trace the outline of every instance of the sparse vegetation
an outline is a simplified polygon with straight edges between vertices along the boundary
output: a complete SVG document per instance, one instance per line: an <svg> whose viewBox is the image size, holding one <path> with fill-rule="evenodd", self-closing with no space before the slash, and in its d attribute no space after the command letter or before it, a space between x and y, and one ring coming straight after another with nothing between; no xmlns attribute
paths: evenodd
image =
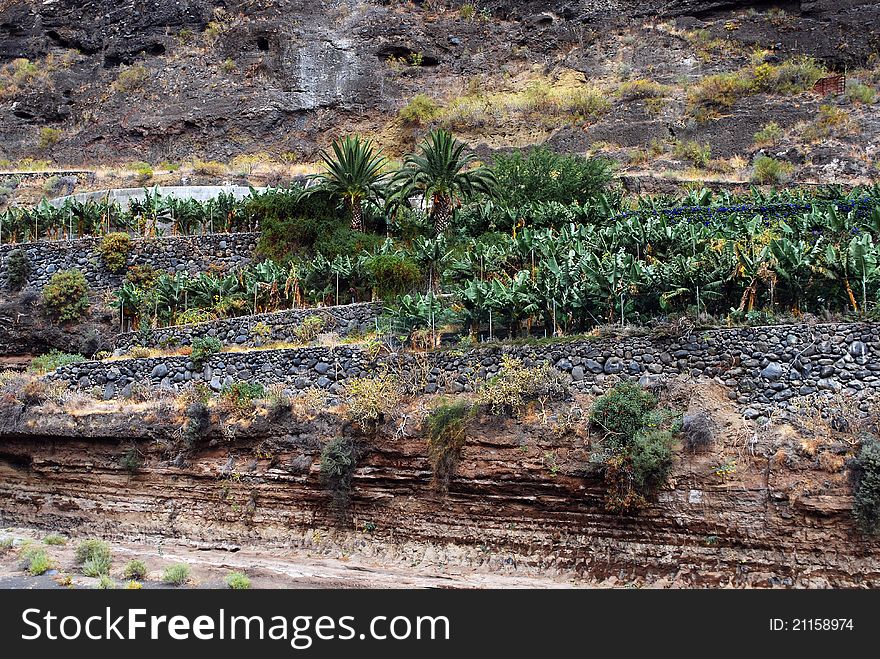
<svg viewBox="0 0 880 659"><path fill-rule="evenodd" d="M433 409L425 420L428 442L428 457L432 467L435 483L440 489L447 489L450 480L454 477L467 437L467 424L473 414L473 407L465 400L451 403L442 403Z"/></svg>
<svg viewBox="0 0 880 659"><path fill-rule="evenodd" d="M190 567L183 563L168 566L164 571L162 577L163 582L170 585L180 586L185 584L190 580L191 571Z"/></svg>
<svg viewBox="0 0 880 659"><path fill-rule="evenodd" d="M854 497L853 502L853 513L861 530L867 534L880 534L880 440L873 436L868 435L863 438L857 455L851 464L850 474L853 486Z"/></svg>
<svg viewBox="0 0 880 659"><path fill-rule="evenodd" d="M628 101L661 98L668 95L671 91L670 87L654 81L646 79L637 79L623 82L618 89L621 100Z"/></svg>
<svg viewBox="0 0 880 659"><path fill-rule="evenodd" d="M752 181L761 184L778 184L784 182L792 171L792 165L775 159L769 156L761 155L754 160L754 170L752 176Z"/></svg>
<svg viewBox="0 0 880 659"><path fill-rule="evenodd" d="M44 544L52 546L62 546L67 544L67 538L61 535L57 534L50 534L45 536L43 540Z"/></svg>
<svg viewBox="0 0 880 659"><path fill-rule="evenodd" d="M484 406L491 414L503 414L518 415L527 403L533 401L542 402L562 398L568 394L567 376L546 364L527 367L520 361L505 355L499 372L480 386L477 393L477 404Z"/></svg>
<svg viewBox="0 0 880 659"><path fill-rule="evenodd" d="M707 143L702 143L692 140L683 141L677 140L673 146L673 155L677 158L689 161L695 166L701 168L705 168L709 163L711 159L711 146Z"/></svg>
<svg viewBox="0 0 880 659"><path fill-rule="evenodd" d="M346 412L349 419L355 422L365 430L370 430L398 405L401 397L399 380L388 374L378 374L374 377L352 378L345 384L344 398L346 406Z"/></svg>
<svg viewBox="0 0 880 659"><path fill-rule="evenodd" d="M439 118L442 114L442 108L426 94L420 93L414 97L400 110L399 115L404 122L417 125L425 125Z"/></svg>
<svg viewBox="0 0 880 659"><path fill-rule="evenodd" d="M82 271L72 269L54 273L44 288L42 294L43 301L49 310L57 316L60 321L69 322L78 320L88 312L90 304L88 294L88 283Z"/></svg>
<svg viewBox="0 0 880 659"><path fill-rule="evenodd" d="M63 135L62 130L52 127L45 126L40 129L39 135L38 148L43 149L47 149L56 144L60 141Z"/></svg>
<svg viewBox="0 0 880 659"><path fill-rule="evenodd" d="M144 579L148 572L146 564L142 561L136 559L132 559L126 564L123 570L123 577L130 580L135 580L139 581Z"/></svg>
<svg viewBox="0 0 880 659"><path fill-rule="evenodd" d="M297 341L307 344L313 342L324 329L327 325L327 319L319 315L311 315L304 318L302 322L294 329L294 335Z"/></svg>
<svg viewBox="0 0 880 659"><path fill-rule="evenodd" d="M24 249L18 248L9 252L7 259L7 285L10 290L15 291L21 290L27 282L30 271L30 264L26 253Z"/></svg>
<svg viewBox="0 0 880 659"><path fill-rule="evenodd" d="M339 501L345 500L350 489L352 477L356 467L357 458L355 446L350 438L342 437L335 437L325 444L320 455L320 472L321 480L330 491L334 493Z"/></svg>
<svg viewBox="0 0 880 659"><path fill-rule="evenodd" d="M856 81L852 81L847 83L846 92L846 97L850 102L868 105L872 104L876 101L877 95L875 90L871 87Z"/></svg>
<svg viewBox="0 0 880 659"><path fill-rule="evenodd" d="M221 400L232 408L237 414L245 414L251 412L254 408L254 400L266 397L266 392L264 386L258 382L239 381L224 386L221 392Z"/></svg>
<svg viewBox="0 0 880 659"><path fill-rule="evenodd" d="M772 146L778 144L782 137L783 133L782 129L777 122L769 122L756 132L754 136L755 144L758 146Z"/></svg>
<svg viewBox="0 0 880 659"><path fill-rule="evenodd" d="M121 68L113 87L117 92L124 93L130 93L138 90L142 88L150 77L149 71L144 65L133 65Z"/></svg>
<svg viewBox="0 0 880 659"><path fill-rule="evenodd" d="M232 572L227 575L225 580L227 585L230 589L234 589L238 590L249 589L251 584L250 579L244 574L240 572Z"/></svg>
<svg viewBox="0 0 880 659"><path fill-rule="evenodd" d="M84 361L84 356L77 354L65 353L54 349L47 353L34 357L29 365L28 370L33 373L39 374L43 374L69 364L78 363Z"/></svg>
<svg viewBox="0 0 880 659"><path fill-rule="evenodd" d="M192 346L191 359L196 366L202 366L208 358L217 353L222 349L222 345L220 341L213 337L201 337L192 339Z"/></svg>
<svg viewBox="0 0 880 659"><path fill-rule="evenodd" d="M79 543L75 551L75 561L77 565L81 565L82 572L85 576L96 577L109 574L112 560L109 544L97 539L88 539Z"/></svg>
<svg viewBox="0 0 880 659"><path fill-rule="evenodd" d="M19 556L19 565L21 569L27 571L33 576L38 576L43 574L52 568L52 561L45 549L33 545L27 544L21 550Z"/></svg>

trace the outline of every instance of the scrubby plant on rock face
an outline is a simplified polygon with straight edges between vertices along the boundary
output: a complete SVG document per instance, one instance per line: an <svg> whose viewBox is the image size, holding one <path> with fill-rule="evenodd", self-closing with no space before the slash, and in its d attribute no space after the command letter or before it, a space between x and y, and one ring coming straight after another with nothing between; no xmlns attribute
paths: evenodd
<svg viewBox="0 0 880 659"><path fill-rule="evenodd" d="M42 291L42 298L48 309L57 316L59 320L63 322L79 320L89 310L88 284L84 275L79 270L67 270L53 274L49 282Z"/></svg>
<svg viewBox="0 0 880 659"><path fill-rule="evenodd" d="M301 343L312 343L327 325L327 321L324 317L317 315L309 315L293 330L294 337Z"/></svg>
<svg viewBox="0 0 880 659"><path fill-rule="evenodd" d="M350 438L342 437L336 437L324 445L320 457L320 477L323 484L332 492L337 503L346 503L351 486L351 482L357 463L357 453L355 445Z"/></svg>
<svg viewBox="0 0 880 659"><path fill-rule="evenodd" d="M127 579L138 580L144 579L147 574L147 568L144 562L139 560L134 559L129 561L124 568L123 573L123 577Z"/></svg>
<svg viewBox="0 0 880 659"><path fill-rule="evenodd" d="M684 446L690 453L696 453L707 449L712 444L712 420L706 412L701 412L691 415L685 415L682 421L682 428L681 432Z"/></svg>
<svg viewBox="0 0 880 659"><path fill-rule="evenodd" d="M188 565L182 563L169 566L163 573L162 581L167 584L179 586L184 584L189 580L191 572Z"/></svg>
<svg viewBox="0 0 880 659"><path fill-rule="evenodd" d="M347 417L365 430L371 429L396 407L401 398L400 383L396 378L388 374L380 374L374 377L355 378L346 382L344 395Z"/></svg>
<svg viewBox="0 0 880 659"><path fill-rule="evenodd" d="M239 381L223 386L221 393L221 400L228 405L236 412L240 414L248 413L254 409L254 400L265 397L266 393L264 386L257 382Z"/></svg>
<svg viewBox="0 0 880 659"><path fill-rule="evenodd" d="M82 362L85 358L81 355L77 354L65 353L54 349L47 353L34 357L28 367L29 372L39 374L43 374L69 364Z"/></svg>
<svg viewBox="0 0 880 659"><path fill-rule="evenodd" d="M15 291L21 290L27 282L27 279L30 272L30 266L26 252L22 249L14 249L8 254L7 261L7 285L10 290Z"/></svg>
<svg viewBox="0 0 880 659"><path fill-rule="evenodd" d="M125 268L132 246L131 238L127 233L119 232L114 232L106 235L101 242L98 250L107 269L114 273L119 273Z"/></svg>
<svg viewBox="0 0 880 659"><path fill-rule="evenodd" d="M674 414L656 409L657 398L632 383L622 382L595 401L590 417L592 425L600 430L603 439L593 449L594 459L601 462L606 486L605 507L612 512L629 512L642 507L666 482L672 467L674 439L672 431Z"/></svg>
<svg viewBox="0 0 880 659"><path fill-rule="evenodd" d="M75 562L82 567L82 571L85 576L96 577L103 575L109 574L111 563L111 552L108 544L98 539L88 539L81 542L77 547L75 551Z"/></svg>
<svg viewBox="0 0 880 659"><path fill-rule="evenodd" d="M202 366L203 364L210 356L220 352L222 345L220 341L213 337L206 337L202 338L195 338L192 342L192 351L190 356L193 363L198 367Z"/></svg>
<svg viewBox="0 0 880 659"><path fill-rule="evenodd" d="M880 440L874 436L869 436L862 440L859 452L851 464L850 476L853 486L854 495L853 502L853 513L861 530L865 533L875 535L880 533Z"/></svg>
<svg viewBox="0 0 880 659"><path fill-rule="evenodd" d="M234 589L249 589L251 584L250 579L244 574L240 572L231 572L226 578L225 580L229 588Z"/></svg>
<svg viewBox="0 0 880 659"><path fill-rule="evenodd" d="M564 398L569 392L567 376L558 370L545 364L527 368L521 361L505 355L502 359L501 369L498 373L481 385L477 393L477 402L488 409L493 414L519 414L529 401L544 401Z"/></svg>
<svg viewBox="0 0 880 659"><path fill-rule="evenodd" d="M473 407L466 400L452 403L444 403L435 408L425 419L425 426L428 438L428 457L432 467L435 483L440 489L447 490L450 479L454 477L467 437L467 425L473 414Z"/></svg>

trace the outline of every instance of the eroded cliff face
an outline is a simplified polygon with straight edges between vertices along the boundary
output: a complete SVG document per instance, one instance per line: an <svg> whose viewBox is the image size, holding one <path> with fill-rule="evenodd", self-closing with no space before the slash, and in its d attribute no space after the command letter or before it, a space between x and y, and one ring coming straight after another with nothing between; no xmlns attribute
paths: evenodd
<svg viewBox="0 0 880 659"><path fill-rule="evenodd" d="M207 434L188 450L180 438L181 420L172 408L145 404L120 409L107 402L87 412L62 411L47 404L38 412L7 409L0 438L0 519L4 525L34 526L119 539L149 536L181 538L218 546L284 546L443 570L448 565L474 566L519 575L564 575L589 582L697 586L880 586L880 544L855 531L851 512L852 500L844 460L853 448L846 438L819 428L812 439L783 425L759 432L742 420L715 385L687 386L676 394L689 410L710 412L716 433L710 452L694 455L679 451L673 477L656 501L636 515L618 515L604 510L605 487L588 457L592 439L583 421L574 420L580 402L557 408L534 409L522 420L481 415L472 426L457 473L445 494L433 486L421 424L425 405L416 404L369 435L330 412L257 413L243 422L214 418ZM351 436L362 450L347 504L329 492L318 475L322 443L340 435ZM134 449L142 462L133 472L121 466ZM724 480L718 474L722 464L729 468Z"/></svg>

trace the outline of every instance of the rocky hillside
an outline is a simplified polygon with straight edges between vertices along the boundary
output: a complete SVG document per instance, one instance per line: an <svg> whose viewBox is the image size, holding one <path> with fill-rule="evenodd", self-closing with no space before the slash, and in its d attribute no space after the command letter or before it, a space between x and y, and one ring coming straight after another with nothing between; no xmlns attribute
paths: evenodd
<svg viewBox="0 0 880 659"><path fill-rule="evenodd" d="M668 171L679 177L749 180L754 155L765 151L783 163L781 174L808 180L867 180L875 176L880 123L875 113L880 6L869 2L784 1L755 3L681 0L629 3L615 0L431 2L334 0L324 2L249 0L210 1L2 0L0 4L0 157L10 169L44 160L63 165L120 165L139 159L170 168L194 158L238 163L246 172L257 163L309 163L332 136L352 130L374 136L391 154L401 154L432 125L445 124L483 151L547 142L561 151L606 153L628 171ZM835 71L848 73L848 93L822 97L807 91L817 78ZM750 83L739 87L720 74L732 72ZM791 62L802 55L814 56L816 63Z"/></svg>

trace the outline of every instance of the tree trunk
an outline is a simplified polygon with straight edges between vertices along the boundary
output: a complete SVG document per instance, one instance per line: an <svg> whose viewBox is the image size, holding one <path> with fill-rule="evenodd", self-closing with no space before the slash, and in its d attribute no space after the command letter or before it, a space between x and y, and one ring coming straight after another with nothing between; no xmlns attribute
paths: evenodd
<svg viewBox="0 0 880 659"><path fill-rule="evenodd" d="M433 198L431 215L433 220L434 228L437 235L444 233L450 226L452 215L452 201L446 196L438 195Z"/></svg>
<svg viewBox="0 0 880 659"><path fill-rule="evenodd" d="M359 200L350 200L351 199L345 201L351 215L351 230L359 232L363 232L363 212L361 204Z"/></svg>

